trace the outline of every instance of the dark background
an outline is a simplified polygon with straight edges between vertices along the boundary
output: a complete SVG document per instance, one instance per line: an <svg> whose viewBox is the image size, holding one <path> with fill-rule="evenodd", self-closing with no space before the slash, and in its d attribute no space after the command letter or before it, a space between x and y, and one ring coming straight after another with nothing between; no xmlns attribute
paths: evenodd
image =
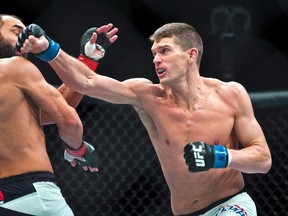
<svg viewBox="0 0 288 216"><path fill-rule="evenodd" d="M148 38L157 28L168 22L186 22L194 26L200 34L204 42L204 55L200 72L204 76L214 77L226 81L233 80L241 83L250 91L266 91L287 89L288 51L288 1L284 0L212 0L180 0L176 1L168 0L85 0L78 1L72 0L31 0L27 1L19 0L1 1L1 13L10 13L21 17L26 25L33 23L40 25L50 37L60 44L63 49L70 54L77 57L79 52L79 40L84 31L90 27L103 25L111 22L119 28L119 38L107 52L98 69L98 73L104 74L122 80L133 77L147 77L157 84L158 80L155 74L150 49L151 45ZM57 85L62 83L48 65L31 56L31 60L37 64L48 81Z"/></svg>
<svg viewBox="0 0 288 216"><path fill-rule="evenodd" d="M98 72L122 80L132 77L146 77L156 83L158 80L154 71L148 38L158 27L168 22L181 21L192 24L200 33L204 41L204 54L201 69L202 75L214 77L224 80L235 80L241 83L250 91L256 117L263 128L272 153L273 165L268 174L245 174L246 189L256 202L259 216L272 216L287 215L288 174L287 147L288 133L287 84L288 54L288 0L226 0L180 0L176 1L166 0L87 0L78 1L69 0L10 0L2 1L0 13L10 13L22 17L25 24L36 23L43 27L50 37L57 41L65 51L77 58L79 51L79 40L84 31L93 26L99 26L111 22L119 28L119 39L108 51L101 63ZM47 148L54 168L58 183L65 198L77 216L171 216L170 195L157 158L146 131L136 114L130 106L114 105L94 100L83 100L77 109L85 128L85 140L93 144L103 160L99 173L84 173L79 167L71 168L63 158L64 147L59 147L60 140L56 126L46 126ZM49 82L56 85L62 83L48 65L31 56L31 60L37 64ZM271 94L261 91L280 91Z"/></svg>

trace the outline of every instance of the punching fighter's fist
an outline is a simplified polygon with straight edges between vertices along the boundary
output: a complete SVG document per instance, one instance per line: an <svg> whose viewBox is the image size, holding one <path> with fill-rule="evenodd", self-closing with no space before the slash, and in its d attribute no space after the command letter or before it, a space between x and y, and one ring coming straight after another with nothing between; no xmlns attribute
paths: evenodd
<svg viewBox="0 0 288 216"><path fill-rule="evenodd" d="M104 25L98 28L97 27L93 27L85 31L81 38L80 43L80 54L78 58L78 59L88 66L91 70L95 71L98 65L98 61L102 58L103 58L108 48L112 43L116 41L118 37L116 34L118 31L118 29L113 27L113 24L109 23L111 24Z"/></svg>
<svg viewBox="0 0 288 216"><path fill-rule="evenodd" d="M30 24L22 30L18 37L18 40L16 44L16 50L21 53L26 53L31 52L35 54L35 56L46 62L50 61L57 57L58 54L60 50L60 48L59 44L53 41L52 39L47 36L45 32L41 27L36 24ZM31 35L34 37L29 37ZM27 42L27 44L24 43ZM36 45L33 44L35 43Z"/></svg>
<svg viewBox="0 0 288 216"><path fill-rule="evenodd" d="M230 157L229 151L225 146L217 145L210 145L203 142L192 142L187 144L184 148L184 155L185 161L188 166L188 170L191 172L200 172L209 170L211 168L226 168L229 164L231 160L231 155Z"/></svg>
<svg viewBox="0 0 288 216"><path fill-rule="evenodd" d="M77 164L83 168L86 172L88 169L92 172L96 172L98 171L98 167L100 164L100 159L98 155L95 151L95 148L90 144L84 141L83 142L80 148L78 149L74 149L70 148L66 143L65 147L66 146L64 153L64 159L70 162L73 167L77 165Z"/></svg>

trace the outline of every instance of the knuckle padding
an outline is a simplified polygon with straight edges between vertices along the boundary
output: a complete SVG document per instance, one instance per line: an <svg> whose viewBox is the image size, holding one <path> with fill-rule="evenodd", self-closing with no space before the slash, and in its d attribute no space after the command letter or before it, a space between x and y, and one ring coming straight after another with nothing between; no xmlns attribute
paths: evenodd
<svg viewBox="0 0 288 216"><path fill-rule="evenodd" d="M19 51L25 41L30 35L34 35L36 37L41 37L43 35L47 38L45 31L39 26L36 24L30 24L30 25L24 28L20 34L19 34L17 43L16 44L16 50L18 50Z"/></svg>

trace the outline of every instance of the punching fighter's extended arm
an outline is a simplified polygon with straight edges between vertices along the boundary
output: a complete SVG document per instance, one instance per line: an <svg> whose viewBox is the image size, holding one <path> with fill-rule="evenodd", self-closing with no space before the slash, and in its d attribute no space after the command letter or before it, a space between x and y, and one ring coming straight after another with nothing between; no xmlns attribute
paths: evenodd
<svg viewBox="0 0 288 216"><path fill-rule="evenodd" d="M199 172L206 171L212 168L225 168L230 164L231 160L231 154L230 154L228 149L224 146L218 145L210 145L203 142L192 142L187 144L184 148L184 158L190 172Z"/></svg>

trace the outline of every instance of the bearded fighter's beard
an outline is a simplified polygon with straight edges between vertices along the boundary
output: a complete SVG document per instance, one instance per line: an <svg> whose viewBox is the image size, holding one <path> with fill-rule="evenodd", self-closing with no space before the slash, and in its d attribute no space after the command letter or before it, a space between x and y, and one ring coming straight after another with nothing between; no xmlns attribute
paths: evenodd
<svg viewBox="0 0 288 216"><path fill-rule="evenodd" d="M11 44L6 42L1 39L0 40L0 58L9 58L15 56L22 56L26 58L27 58L27 54L22 54L16 51L16 48L11 45Z"/></svg>

